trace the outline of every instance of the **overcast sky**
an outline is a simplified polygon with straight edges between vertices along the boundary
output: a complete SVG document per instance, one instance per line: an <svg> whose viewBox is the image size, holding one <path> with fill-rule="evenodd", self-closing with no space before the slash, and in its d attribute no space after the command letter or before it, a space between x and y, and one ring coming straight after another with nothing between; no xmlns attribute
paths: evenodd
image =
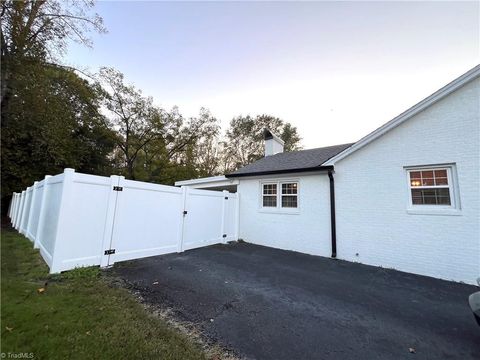
<svg viewBox="0 0 480 360"><path fill-rule="evenodd" d="M109 34L93 36L94 49L72 46L66 58L68 63L95 71L101 66L112 66L123 72L128 80L153 98L157 104L166 108L177 105L185 116L196 115L200 107L206 107L220 120L225 128L232 117L239 115L271 114L290 122L298 128L305 148L311 148L356 141L480 62L479 2L215 2L117 2L97 2L96 10L104 19Z"/></svg>

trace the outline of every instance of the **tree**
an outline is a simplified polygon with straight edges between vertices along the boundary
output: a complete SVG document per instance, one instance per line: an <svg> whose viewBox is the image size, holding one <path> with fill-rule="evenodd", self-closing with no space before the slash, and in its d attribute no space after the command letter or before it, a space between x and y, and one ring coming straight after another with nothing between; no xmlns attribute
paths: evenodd
<svg viewBox="0 0 480 360"><path fill-rule="evenodd" d="M277 135L285 142L284 151L294 151L302 149L300 143L301 139L298 133L297 128L276 117L265 115L259 115L254 118L250 116L240 116L231 120L230 125L226 132L224 145L223 158L223 167L226 172L233 171L239 168L259 159L264 156L263 128L268 128Z"/></svg>
<svg viewBox="0 0 480 360"><path fill-rule="evenodd" d="M72 40L90 46L91 42L87 35L91 31L106 32L102 18L96 13L90 14L95 2L87 0L83 1L29 0L3 0L0 13L1 23L1 99L2 124L7 122L9 113L9 104L18 87L17 77L26 74L30 66L38 66L38 62L54 62L66 51L68 40Z"/></svg>
<svg viewBox="0 0 480 360"><path fill-rule="evenodd" d="M69 40L74 40L89 46L88 32L93 31L104 32L102 20L98 15L91 13L93 1L19 0L21 1L3 0L0 7L1 29L1 110L2 199L7 196L49 173L59 172L67 166L90 172L100 173L105 172L109 165L107 154L112 150L111 131L104 126L98 113L98 92L69 68L57 64L58 60L65 51Z"/></svg>
<svg viewBox="0 0 480 360"><path fill-rule="evenodd" d="M199 177L200 176L207 176L206 170L208 166L213 167L208 161L219 162L212 158L212 152L207 158L207 151L206 147L209 142L213 144L213 139L218 137L220 131L220 127L217 119L207 110L202 108L198 116L185 120L176 107L169 112L165 112L163 131L162 137L155 140L147 145L144 150L145 156L145 164L143 167L148 171L147 180L163 183L170 184L177 180Z"/></svg>
<svg viewBox="0 0 480 360"><path fill-rule="evenodd" d="M98 111L100 98L95 88L71 71L51 65L39 67L36 71L16 79L21 86L11 100L10 124L2 129L2 196L8 195L12 192L30 185L36 180L42 179L45 174L53 174L61 172L65 167L71 167L83 172L99 174L107 174L110 169L108 155L113 149L113 132L104 125L104 120Z"/></svg>
<svg viewBox="0 0 480 360"><path fill-rule="evenodd" d="M112 68L103 67L98 74L99 82L98 88L103 90L103 101L106 111L107 126L116 130L117 134L116 139L116 143L123 157L125 174L131 179L135 179L135 162L140 154L148 145L156 139L162 136L162 132L164 128L164 118L163 110L153 105L153 98L143 96L142 92L131 85L125 84L124 75L120 72Z"/></svg>

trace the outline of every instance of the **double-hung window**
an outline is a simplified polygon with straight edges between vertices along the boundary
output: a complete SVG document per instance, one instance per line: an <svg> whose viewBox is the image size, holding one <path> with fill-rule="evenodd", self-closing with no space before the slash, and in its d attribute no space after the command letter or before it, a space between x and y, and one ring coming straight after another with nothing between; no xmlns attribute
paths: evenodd
<svg viewBox="0 0 480 360"><path fill-rule="evenodd" d="M453 165L451 166L436 166L421 168L411 168L407 169L407 173L409 190L409 198L410 208L419 210L424 209L458 209L458 202L455 191L453 172Z"/></svg>
<svg viewBox="0 0 480 360"><path fill-rule="evenodd" d="M297 208L298 206L298 185L295 181L290 183L281 183L282 190L281 195L281 206L284 208Z"/></svg>
<svg viewBox="0 0 480 360"><path fill-rule="evenodd" d="M269 209L298 209L298 181L272 181L268 182L261 183L261 194L262 198L261 200L262 208Z"/></svg>
<svg viewBox="0 0 480 360"><path fill-rule="evenodd" d="M276 208L277 206L277 183L272 183L270 184L263 184L263 207L271 207Z"/></svg>

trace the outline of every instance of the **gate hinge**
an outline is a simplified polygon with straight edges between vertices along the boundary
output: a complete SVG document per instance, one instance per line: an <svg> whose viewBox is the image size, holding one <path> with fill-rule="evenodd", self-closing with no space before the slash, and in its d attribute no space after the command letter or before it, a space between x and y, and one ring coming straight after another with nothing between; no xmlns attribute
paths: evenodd
<svg viewBox="0 0 480 360"><path fill-rule="evenodd" d="M227 234L223 234L223 236L221 237L226 238L227 236Z"/></svg>
<svg viewBox="0 0 480 360"><path fill-rule="evenodd" d="M228 197L225 197L225 200L228 200Z"/></svg>
<svg viewBox="0 0 480 360"><path fill-rule="evenodd" d="M185 215L189 212L185 210L184 210L183 213L183 215Z"/></svg>
<svg viewBox="0 0 480 360"><path fill-rule="evenodd" d="M113 191L123 191L123 187L119 186L113 186Z"/></svg>
<svg viewBox="0 0 480 360"><path fill-rule="evenodd" d="M107 255L115 254L115 249L108 249L110 250L105 250L104 254Z"/></svg>

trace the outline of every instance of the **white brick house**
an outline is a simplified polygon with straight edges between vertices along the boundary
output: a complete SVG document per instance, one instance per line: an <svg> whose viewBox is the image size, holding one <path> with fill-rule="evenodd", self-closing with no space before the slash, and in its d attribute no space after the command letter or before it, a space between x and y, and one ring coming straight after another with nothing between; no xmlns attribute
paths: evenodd
<svg viewBox="0 0 480 360"><path fill-rule="evenodd" d="M201 188L237 187L240 201L240 238L252 243L352 261L450 280L474 283L480 271L480 67L479 65L356 143L289 153L282 153L282 141L267 130L265 140L266 157L223 177L207 178L178 182L175 184Z"/></svg>

